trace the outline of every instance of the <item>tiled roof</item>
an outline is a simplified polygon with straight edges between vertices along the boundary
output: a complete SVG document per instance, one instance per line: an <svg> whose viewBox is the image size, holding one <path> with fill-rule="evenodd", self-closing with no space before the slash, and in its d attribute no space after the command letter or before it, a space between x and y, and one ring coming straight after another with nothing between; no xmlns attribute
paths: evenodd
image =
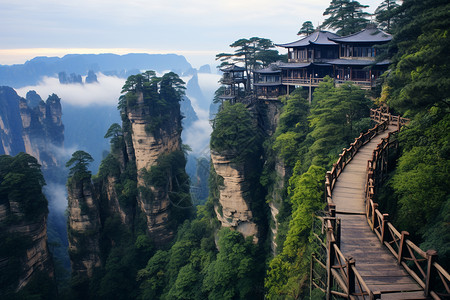
<svg viewBox="0 0 450 300"><path fill-rule="evenodd" d="M315 31L315 32L297 41L289 43L283 44L275 44L278 46L287 48L298 47L302 47L307 46L311 44L322 45L336 45L336 43L329 39L339 37L339 36L333 33L326 31Z"/></svg>
<svg viewBox="0 0 450 300"><path fill-rule="evenodd" d="M347 36L341 37L334 37L328 38L332 41L340 43L347 42L351 43L356 42L379 43L383 43L388 42L392 39L391 35L380 30L376 28L367 28L359 32Z"/></svg>

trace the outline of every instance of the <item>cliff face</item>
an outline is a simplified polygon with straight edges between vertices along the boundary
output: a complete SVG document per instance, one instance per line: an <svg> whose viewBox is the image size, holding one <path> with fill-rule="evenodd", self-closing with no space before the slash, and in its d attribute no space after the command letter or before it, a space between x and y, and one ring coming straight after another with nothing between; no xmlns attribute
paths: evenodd
<svg viewBox="0 0 450 300"><path fill-rule="evenodd" d="M217 217L221 223L223 227L231 227L242 233L246 237L253 235L255 243L258 239L258 229L253 220L253 214L250 208L250 203L245 199L245 195L248 194L250 188L245 176L244 167L231 162L232 157L212 151L211 152L211 161L214 167L216 174L223 178L223 184L219 188L219 199L220 207L215 208Z"/></svg>
<svg viewBox="0 0 450 300"><path fill-rule="evenodd" d="M47 201L42 193L43 177L36 159L22 152L15 157L5 156L0 156L0 182L2 182L2 189L0 193L0 274L7 274L0 277L0 295L7 290L18 290L24 287L32 278L36 272L42 271L50 277L54 276L53 262L48 248L46 223L48 214Z"/></svg>
<svg viewBox="0 0 450 300"><path fill-rule="evenodd" d="M26 152L36 157L41 165L45 168L58 166L58 161L54 151L56 147L62 147L64 139L64 127L62 123L62 112L60 100L55 94L49 96L46 102L41 100L36 104L36 96L40 98L38 95L32 92L28 92L27 99L21 98L19 102L20 114L23 128L22 135Z"/></svg>
<svg viewBox="0 0 450 300"><path fill-rule="evenodd" d="M20 98L12 88L3 86L4 87L0 87L0 154L14 155L25 150L24 144L21 138L22 134L22 125L20 117L19 105Z"/></svg>
<svg viewBox="0 0 450 300"><path fill-rule="evenodd" d="M148 127L151 120L148 116L151 114L149 106L144 103L143 93L138 94L137 103L133 106L127 108L127 117L131 124L132 155L135 159L137 172L137 179L138 187L145 187L151 190L152 197L150 198L142 193L138 194L138 205L144 213L146 217L148 230L151 236L157 244L164 244L172 239L173 233L168 225L170 221L170 206L169 191L170 187L161 188L145 182L145 173L157 164L157 159L161 156L181 149L181 136L180 111L173 110L166 116L166 120L160 127L155 130L149 131Z"/></svg>
<svg viewBox="0 0 450 300"><path fill-rule="evenodd" d="M9 87L0 87L0 154L15 155L20 152L25 152L37 158L38 162L46 169L54 166L58 166L57 158L54 151L55 147L62 147L64 138L64 127L61 120L62 114L60 99L54 94L50 96L45 103L34 91L27 92L27 99L19 97L15 91Z"/></svg>
<svg viewBox="0 0 450 300"><path fill-rule="evenodd" d="M85 178L81 179L71 178L68 184L68 208L69 212L68 221L69 253L71 258L72 270L74 274L91 277L93 273L94 268L101 266L100 253L100 232L101 227L98 200L95 195L93 187L89 178Z"/></svg>
<svg viewBox="0 0 450 300"><path fill-rule="evenodd" d="M276 129L280 113L281 103L277 102L270 102L266 103L259 101L245 107L246 113L249 114L250 121L246 120L243 112L235 113L241 109L234 110L227 106L218 114L212 138L211 162L215 172L222 182L217 184L219 194L215 197L218 201L215 208L217 217L223 227L231 227L242 233L244 237L253 236L254 242L258 242L261 238L265 238L267 231L267 216L270 210L275 225L269 236L273 239L277 234L276 218L278 212L277 203L270 203L268 208L265 202L266 198L278 197L276 193L282 188L283 181L275 183L273 188L268 186L261 186L260 179L263 174L262 165L267 165L267 153L271 153L270 149L262 150L262 139L258 138L252 141L257 134L269 139L273 135ZM279 176L284 176L283 166L279 165L277 171ZM235 125L236 122L246 122L244 126ZM246 127L254 127L250 132ZM220 151L213 147L223 147ZM250 155L248 154L249 149L253 149ZM276 248L275 241L271 247ZM226 142L229 148L224 149ZM271 195L264 194L269 191Z"/></svg>

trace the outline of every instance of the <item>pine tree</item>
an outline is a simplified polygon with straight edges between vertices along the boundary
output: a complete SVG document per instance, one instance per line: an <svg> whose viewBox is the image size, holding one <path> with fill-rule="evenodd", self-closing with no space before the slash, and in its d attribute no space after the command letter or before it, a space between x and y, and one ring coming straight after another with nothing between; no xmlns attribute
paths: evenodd
<svg viewBox="0 0 450 300"><path fill-rule="evenodd" d="M337 34L342 35L348 35L359 31L363 29L367 25L369 21L366 17L370 15L362 9L369 7L366 5L361 5L358 1L348 0L332 0L329 7L325 11L323 14L325 16L329 16L322 24L320 27L325 28L337 29Z"/></svg>
<svg viewBox="0 0 450 300"><path fill-rule="evenodd" d="M376 21L378 22L378 27L390 33L392 30L392 26L396 19L397 13L397 8L400 6L396 3L397 1L395 0L384 0L377 8L374 13L376 17Z"/></svg>
<svg viewBox="0 0 450 300"><path fill-rule="evenodd" d="M302 25L302 26L297 35L300 35L305 34L307 36L313 33L315 29L314 30L314 26L311 21L305 21Z"/></svg>

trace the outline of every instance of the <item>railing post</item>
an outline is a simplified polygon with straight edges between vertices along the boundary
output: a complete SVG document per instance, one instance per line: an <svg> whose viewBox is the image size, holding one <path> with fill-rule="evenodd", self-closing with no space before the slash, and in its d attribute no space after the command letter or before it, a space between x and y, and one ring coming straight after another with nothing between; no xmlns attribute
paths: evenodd
<svg viewBox="0 0 450 300"><path fill-rule="evenodd" d="M398 258L398 262L397 262L400 266L403 256L403 251L405 246L406 238L409 234L407 231L402 231L401 234L401 238L399 248Z"/></svg>
<svg viewBox="0 0 450 300"><path fill-rule="evenodd" d="M355 265L355 260L352 258L354 257L349 257L346 259L347 275L347 284L348 296L349 296L355 293L355 274L353 268Z"/></svg>
<svg viewBox="0 0 450 300"><path fill-rule="evenodd" d="M379 291L374 292L370 291L369 298L370 300L381 299L381 292Z"/></svg>
<svg viewBox="0 0 450 300"><path fill-rule="evenodd" d="M381 243L383 246L385 237L386 236L388 227L387 224L389 220L389 214L383 214L382 224L381 233Z"/></svg>
<svg viewBox="0 0 450 300"><path fill-rule="evenodd" d="M328 205L329 209L330 217L335 218L336 216L336 205L333 203Z"/></svg>
<svg viewBox="0 0 450 300"><path fill-rule="evenodd" d="M373 203L372 210L371 220L372 226L371 226L372 231L374 231L376 218L376 212L375 212L378 207L378 205L379 204L371 202Z"/></svg>
<svg viewBox="0 0 450 300"><path fill-rule="evenodd" d="M331 268L334 263L335 257L334 245L335 241L334 241L332 228L327 228L327 259L327 265L326 263L327 271L326 293L326 300L331 300L332 296L331 295L331 289L333 284Z"/></svg>
<svg viewBox="0 0 450 300"><path fill-rule="evenodd" d="M433 268L433 264L436 259L438 253L434 250L429 250L426 252L427 258L427 271L425 288L424 293L427 298L429 296L432 289L432 281L434 274Z"/></svg>

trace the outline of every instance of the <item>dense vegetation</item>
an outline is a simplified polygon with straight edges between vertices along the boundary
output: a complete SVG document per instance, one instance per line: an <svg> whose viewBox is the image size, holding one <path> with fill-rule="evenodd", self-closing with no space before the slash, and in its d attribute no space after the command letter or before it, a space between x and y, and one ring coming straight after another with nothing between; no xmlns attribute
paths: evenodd
<svg viewBox="0 0 450 300"><path fill-rule="evenodd" d="M100 199L102 220L102 266L91 279L74 277L68 299L275 299L324 298L315 290L311 296L307 288L310 257L316 246L311 239L311 222L314 213L323 209L323 181L325 172L337 158L338 153L369 126L368 109L372 104L365 92L350 83L335 87L331 78L326 78L314 92L311 105L300 88L282 99L283 107L275 134L270 137L263 135L256 113L240 103L232 104L225 101L213 122L211 149L232 158L231 162L245 167L251 189L246 197L252 204L252 211L261 231L260 242L254 245L251 237L246 239L237 231L219 227L214 208L221 213L218 197L223 180L211 167L209 197L205 205L191 207L186 175L183 171L186 159L183 150L159 157L156 165L145 172L144 187L138 188L136 164L128 155L126 147L130 144L131 125L125 112L135 107L141 92L148 112L149 124L146 130L156 136L162 133L174 110L180 109L178 103L183 91L183 82L173 72L157 78L152 71L130 77L123 88L124 95L119 102L123 123L112 125L104 137L111 139L111 152L103 161L94 182L98 188L111 176L116 179L115 191L124 210L133 212L131 226L125 226L114 212L108 210L105 195ZM449 57L447 53L449 46L450 4L445 0L405 0L400 6L393 0L385 0L377 10L377 20L395 35L386 52L393 56L393 65L383 78L383 90L377 102L388 104L392 110L412 119L410 124L399 133L400 155L396 169L392 172L378 200L388 210L396 226L411 233L411 237L425 250L431 248L438 249L441 263L448 269L450 259L450 178L450 146ZM146 220L136 203L137 194L152 198L151 187L165 187L170 182L182 183L173 198L179 209L173 227L177 235L171 244L158 249L146 233ZM368 22L358 1L333 1L325 13L331 17L323 24L346 33L355 32ZM258 56L264 50L271 50L271 44L263 38L241 39L231 45L235 53L218 55L225 63L245 60L247 71L276 57L274 52L266 52L268 59ZM272 226L267 207L268 201L279 209L276 253L271 253L268 227ZM79 152L70 165L73 176L80 167L90 177L86 168L89 157ZM0 183L0 202L6 194L5 185L21 184L21 176L11 175ZM281 164L286 172L282 179L276 172L276 164ZM4 165L10 167L12 162L1 156L0 175ZM30 212L36 212L32 203L26 204L26 194L24 208L31 204ZM307 34L311 29L307 23L302 33ZM14 193L28 193L18 189ZM14 244L14 239L5 240Z"/></svg>
<svg viewBox="0 0 450 300"><path fill-rule="evenodd" d="M367 130L369 126L368 114L370 102L363 91L355 85L347 84L335 87L331 78L326 78L314 92L312 105L309 106L302 90L297 90L289 97L284 99L285 103L273 141L272 146L279 159L283 161L287 171L284 196L279 206L277 242L277 255L269 263L267 275L265 279L266 296L270 299L298 298L306 292L310 258L314 245L310 243L310 236L313 213L324 209L323 194L323 181L326 169L329 169L343 148L363 131ZM273 201L269 194L268 201Z"/></svg>
<svg viewBox="0 0 450 300"><path fill-rule="evenodd" d="M449 31L450 25L450 4L446 0L430 1L408 0L393 11L398 17L391 25L395 34L389 49L394 54L392 69L386 76L381 99L397 112L412 119L410 123L399 135L401 150L398 166L385 188L393 193L380 200L386 202L395 218L394 222L403 230L409 231L416 242L421 243L421 247L425 250L432 248L438 250L440 261L448 270L450 258L450 236L449 232L450 200L450 183L449 179L450 169L449 157L450 125L450 80L448 76L450 72L450 59L447 54L450 43Z"/></svg>
<svg viewBox="0 0 450 300"><path fill-rule="evenodd" d="M14 157L3 155L0 156L0 204L7 208L11 207L12 212L5 215L0 222L0 256L3 262L0 274L0 295L10 299L25 299L35 297L43 297L47 299L54 299L56 294L56 288L54 280L44 271L38 273L30 283L19 294L14 294L16 288L19 282L19 277L23 275L23 271L22 266L26 260L27 255L27 251L33 244L33 237L28 234L18 232L14 227L30 224L44 222L48 212L48 202L42 192L42 188L45 183L39 164L35 158L25 153L20 153Z"/></svg>

